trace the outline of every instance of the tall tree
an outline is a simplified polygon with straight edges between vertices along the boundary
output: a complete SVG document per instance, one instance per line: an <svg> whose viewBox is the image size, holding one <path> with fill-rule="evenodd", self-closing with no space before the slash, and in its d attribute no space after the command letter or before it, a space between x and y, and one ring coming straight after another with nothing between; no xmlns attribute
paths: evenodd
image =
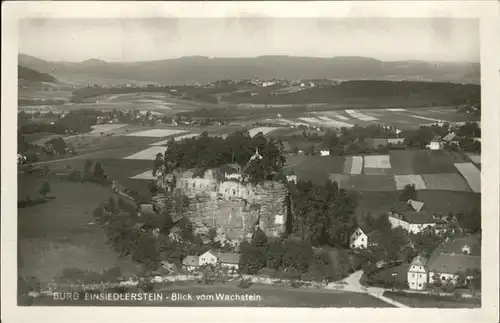
<svg viewBox="0 0 500 323"><path fill-rule="evenodd" d="M418 199L417 198L417 193L416 189L415 184L408 184L407 186L406 184L400 196L400 201L404 201L405 202L411 199L414 200Z"/></svg>

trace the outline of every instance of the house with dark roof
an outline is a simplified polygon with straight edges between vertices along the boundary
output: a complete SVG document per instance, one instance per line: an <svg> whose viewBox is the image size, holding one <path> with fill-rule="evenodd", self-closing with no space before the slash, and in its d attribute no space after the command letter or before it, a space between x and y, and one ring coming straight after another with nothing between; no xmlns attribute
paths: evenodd
<svg viewBox="0 0 500 323"><path fill-rule="evenodd" d="M431 284L438 280L445 282L450 281L456 284L460 274L464 274L467 282L473 278L472 273L481 271L481 243L479 237L475 236L468 236L447 241L444 245L438 247L428 259L419 256L413 260L412 265L408 271L408 280L410 288L420 290L427 284Z"/></svg>
<svg viewBox="0 0 500 323"><path fill-rule="evenodd" d="M358 228L351 234L350 239L350 248L353 249L367 248L372 246L376 246L382 239L382 235L380 231L376 229L370 229L363 226L358 226Z"/></svg>
<svg viewBox="0 0 500 323"><path fill-rule="evenodd" d="M389 221L393 228L400 227L411 233L417 234L430 227L434 228L438 224L446 223L445 221L437 218L431 213L426 210L423 202L409 199L407 202L401 201L396 202L389 211Z"/></svg>
<svg viewBox="0 0 500 323"><path fill-rule="evenodd" d="M196 269L200 266L199 261L199 256L191 255L187 255L182 261L182 268L187 269L185 270L191 271Z"/></svg>

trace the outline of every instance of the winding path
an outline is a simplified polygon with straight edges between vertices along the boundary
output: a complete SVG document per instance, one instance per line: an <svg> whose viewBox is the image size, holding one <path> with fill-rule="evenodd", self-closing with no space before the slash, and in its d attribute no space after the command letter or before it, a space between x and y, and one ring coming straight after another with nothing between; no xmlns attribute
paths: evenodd
<svg viewBox="0 0 500 323"><path fill-rule="evenodd" d="M387 297L383 296L383 293L389 290L384 288L374 287L366 287L361 284L360 280L363 274L362 270L353 273L344 279L338 282L327 284L326 288L340 289L347 291L362 293L368 294L383 301L395 306L399 308L408 308L408 306L401 303L395 301Z"/></svg>

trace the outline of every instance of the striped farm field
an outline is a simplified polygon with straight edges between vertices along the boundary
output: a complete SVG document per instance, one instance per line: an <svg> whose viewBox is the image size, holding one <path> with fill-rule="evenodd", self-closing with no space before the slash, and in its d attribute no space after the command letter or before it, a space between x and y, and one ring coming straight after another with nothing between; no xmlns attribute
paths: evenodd
<svg viewBox="0 0 500 323"><path fill-rule="evenodd" d="M347 174L331 173L328 176L329 180L333 182L337 182L340 188L346 189L350 187L349 186L350 175Z"/></svg>
<svg viewBox="0 0 500 323"><path fill-rule="evenodd" d="M390 169L391 167L390 159L389 155L370 155L364 157L364 167L367 168L377 168Z"/></svg>
<svg viewBox="0 0 500 323"><path fill-rule="evenodd" d="M302 156L298 155L296 156L292 155L286 157L287 161L286 162L285 169L295 172L300 179L306 180L310 180L318 184L324 184L328 179L328 174L333 173L343 173L344 163L344 157L340 156Z"/></svg>
<svg viewBox="0 0 500 323"><path fill-rule="evenodd" d="M148 170L146 171L131 177L131 179L149 180L154 180L157 178L155 177L154 177L152 173L153 173L152 170Z"/></svg>
<svg viewBox="0 0 500 323"><path fill-rule="evenodd" d="M361 156L350 156L345 158L343 173L348 174L360 174L362 173L363 165L363 157Z"/></svg>
<svg viewBox="0 0 500 323"><path fill-rule="evenodd" d="M455 168L453 164L453 160L449 154L445 151L432 151L421 150L417 151L414 157L413 164L414 174L430 174L451 173L456 172Z"/></svg>
<svg viewBox="0 0 500 323"><path fill-rule="evenodd" d="M153 161L158 153L165 153L166 149L165 147L161 146L154 146L133 154L124 158L124 159L147 160Z"/></svg>
<svg viewBox="0 0 500 323"><path fill-rule="evenodd" d="M259 128L254 128L249 130L249 133L251 137L253 137L259 133L262 132L264 136L265 135L270 132L278 128L272 127L257 127Z"/></svg>
<svg viewBox="0 0 500 323"><path fill-rule="evenodd" d="M425 174L443 174L458 173L453 163L469 162L456 152L444 151L416 150L394 150L390 152L390 163L393 174L398 175Z"/></svg>
<svg viewBox="0 0 500 323"><path fill-rule="evenodd" d="M370 116L367 115L362 113L358 110L345 110L346 113L353 118L358 119L362 121L373 121L377 120L377 118Z"/></svg>
<svg viewBox="0 0 500 323"><path fill-rule="evenodd" d="M426 187L425 183L422 178L421 175L395 175L394 177L396 185L396 189L399 190L403 190L406 185L411 185L413 184L417 190L422 190L426 189Z"/></svg>
<svg viewBox="0 0 500 323"><path fill-rule="evenodd" d="M465 179L469 185L473 192L480 193L481 191L481 173L480 171L474 164L470 163L456 163L455 166Z"/></svg>
<svg viewBox="0 0 500 323"><path fill-rule="evenodd" d="M370 168L365 166L363 169L363 174L366 175L393 175L392 169L390 168Z"/></svg>
<svg viewBox="0 0 500 323"><path fill-rule="evenodd" d="M166 137L171 136L177 134L186 132L188 130L176 129L150 129L152 130L147 130L134 133L127 134L127 136L152 137Z"/></svg>
<svg viewBox="0 0 500 323"><path fill-rule="evenodd" d="M92 131L88 134L90 135L113 132L111 131L122 128L128 125L126 124L98 124L100 125L96 125L92 126Z"/></svg>
<svg viewBox="0 0 500 323"><path fill-rule="evenodd" d="M422 178L426 185L426 189L431 190L441 190L458 191L462 191L466 192L471 191L469 186L462 176L456 173L452 173L450 174L425 174L421 175Z"/></svg>
<svg viewBox="0 0 500 323"><path fill-rule="evenodd" d="M198 137L201 134L197 133L190 133L192 134L188 134L177 136L173 138L175 141L179 141L185 139L190 139ZM162 146L167 144L170 139L171 138L157 142L151 144L151 146Z"/></svg>
<svg viewBox="0 0 500 323"><path fill-rule="evenodd" d="M374 175L370 176L360 175L349 175L349 179L346 184L346 188L355 190L364 191L392 191L396 190L396 185L395 181L394 176L388 175Z"/></svg>
<svg viewBox="0 0 500 323"><path fill-rule="evenodd" d="M469 155L468 157L473 163L477 164L481 164L481 155Z"/></svg>

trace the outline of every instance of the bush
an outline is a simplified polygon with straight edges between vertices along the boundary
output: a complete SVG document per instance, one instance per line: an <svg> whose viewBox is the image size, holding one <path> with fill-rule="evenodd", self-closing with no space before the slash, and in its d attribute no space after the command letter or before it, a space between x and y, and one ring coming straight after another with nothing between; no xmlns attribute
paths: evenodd
<svg viewBox="0 0 500 323"><path fill-rule="evenodd" d="M250 287L253 283L252 283L251 279L242 279L238 285L238 287L245 289Z"/></svg>
<svg viewBox="0 0 500 323"><path fill-rule="evenodd" d="M138 284L138 288L142 290L144 292L153 292L155 288L153 283L148 280L143 280Z"/></svg>
<svg viewBox="0 0 500 323"><path fill-rule="evenodd" d="M67 175L67 179L72 182L78 182L82 181L82 175L79 170L74 170L69 174Z"/></svg>
<svg viewBox="0 0 500 323"><path fill-rule="evenodd" d="M277 271L273 269L265 267L259 270L258 275L270 277L274 277L276 275Z"/></svg>

